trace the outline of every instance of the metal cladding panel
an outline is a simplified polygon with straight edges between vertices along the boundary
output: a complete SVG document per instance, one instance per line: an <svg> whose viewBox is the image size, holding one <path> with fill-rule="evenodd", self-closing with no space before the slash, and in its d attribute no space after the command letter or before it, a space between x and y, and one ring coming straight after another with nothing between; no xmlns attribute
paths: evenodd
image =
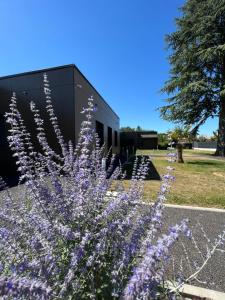
<svg viewBox="0 0 225 300"><path fill-rule="evenodd" d="M74 67L72 66L66 66L68 67L52 69L52 70L46 72L48 75L49 80L51 85L51 87L60 86L74 85L74 75L73 71Z"/></svg>
<svg viewBox="0 0 225 300"><path fill-rule="evenodd" d="M52 100L54 108L55 113L57 117L60 129L65 140L67 143L70 139L73 142L75 142L75 124L74 118L75 120L74 109L74 85L60 85L62 86L57 86L51 87L52 93ZM43 110L45 114L45 118L47 122L48 126L47 128L50 128L49 134L53 135L54 137L54 133L51 126L49 121L49 117L44 107L43 106ZM41 98L44 98L44 93L41 89ZM51 85L51 80L50 82L50 87Z"/></svg>
<svg viewBox="0 0 225 300"><path fill-rule="evenodd" d="M83 107L87 106L88 97L94 95L94 102L97 108L95 115L94 125L96 120L104 125L104 139L107 148L108 135L107 137L108 127L112 128L112 149L114 153L119 153L120 146L119 141L119 118L89 82L79 71L74 65L65 66L14 75L0 78L0 176L15 175L16 172L15 163L7 143L6 144L7 127L4 123L3 115L9 110L10 99L13 92L16 92L18 100L18 108L24 120L26 126L32 137L36 150L40 150L36 137L37 133L36 128L32 114L30 110L30 101L36 102L36 106L40 111L41 116L44 120L46 133L50 146L58 152L60 151L55 135L54 131L50 123L48 114L46 108L45 96L43 90L43 74L47 73L50 83L50 87L52 91L52 101L56 116L57 116L60 128L66 142L70 140L76 142L78 138L81 123L84 117L80 112ZM118 131L118 145L115 147L115 131Z"/></svg>
<svg viewBox="0 0 225 300"><path fill-rule="evenodd" d="M0 92L2 92L6 91L10 89L10 79L4 78L6 79L1 79L0 82Z"/></svg>
<svg viewBox="0 0 225 300"><path fill-rule="evenodd" d="M135 131L129 132L125 132L125 131L120 133L121 147L133 147L139 149L157 149L158 143L158 139L157 132L151 131L141 131L137 132Z"/></svg>
<svg viewBox="0 0 225 300"><path fill-rule="evenodd" d="M120 148L119 139L118 137L118 143L115 147L115 131L117 131L119 137L119 118L113 111L110 107L99 94L95 89L88 81L79 71L76 67L74 71L75 73L74 79L75 83L75 128L76 142L79 135L81 122L84 120L84 115L79 113L82 111L83 107L87 107L88 98L93 95L94 100L94 104L98 110L94 113L94 117L93 124L96 121L101 122L104 126L104 141L106 145L106 150L108 146L107 144L108 138L108 127L112 128L112 153L119 153Z"/></svg>
<svg viewBox="0 0 225 300"><path fill-rule="evenodd" d="M16 91L16 92L20 91L33 90L40 90L42 83L42 77L40 73L35 73L37 74L30 74L12 77L11 76L10 83L10 87L12 91Z"/></svg>
<svg viewBox="0 0 225 300"><path fill-rule="evenodd" d="M3 116L6 111L9 111L9 103L12 92L16 92L18 101L18 108L21 113L27 128L33 137L33 141L39 151L41 149L39 148L36 137L37 133L32 113L30 110L30 101L34 101L37 107L40 111L41 116L44 120L46 133L50 146L59 153L60 149L56 139L54 131L50 123L48 114L46 110L46 105L45 96L43 90L43 74L47 73L50 83L50 87L52 91L52 101L55 112L58 119L59 126L66 142L70 140L75 141L74 100L74 83L73 81L74 69L71 65L63 68L50 69L46 70L15 75L5 78L0 78L0 115ZM8 145L0 146L0 175L3 175L7 173L15 172L15 168L12 167L12 161L14 164ZM0 134L5 135L3 131Z"/></svg>

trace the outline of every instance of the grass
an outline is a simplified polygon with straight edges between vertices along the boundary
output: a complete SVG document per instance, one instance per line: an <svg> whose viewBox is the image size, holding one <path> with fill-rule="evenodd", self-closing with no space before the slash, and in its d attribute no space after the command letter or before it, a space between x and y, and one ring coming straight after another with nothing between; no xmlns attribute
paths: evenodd
<svg viewBox="0 0 225 300"><path fill-rule="evenodd" d="M210 156L214 157L215 151L209 150L199 150L187 149L183 149L184 155L203 155ZM140 155L164 155L168 153L168 150L137 150L137 154Z"/></svg>
<svg viewBox="0 0 225 300"><path fill-rule="evenodd" d="M188 149L184 149L184 154L189 155L200 155L213 156L215 155L215 151L213 150L198 150Z"/></svg>
<svg viewBox="0 0 225 300"><path fill-rule="evenodd" d="M209 207L225 208L225 160L221 160L214 158L208 153L204 153L204 155L197 150L186 150L184 153L184 164L180 164L176 163L174 172L176 180L172 185L171 192L167 203L198 206ZM153 150L155 155L152 159L155 167L160 175L165 174L165 168L168 164L168 163L164 156L168 151ZM151 202L155 197L160 186L160 181L156 180L145 181L145 192L144 196L145 200ZM153 151L145 150L139 150L137 154L151 155ZM129 186L129 181L125 181L125 186Z"/></svg>

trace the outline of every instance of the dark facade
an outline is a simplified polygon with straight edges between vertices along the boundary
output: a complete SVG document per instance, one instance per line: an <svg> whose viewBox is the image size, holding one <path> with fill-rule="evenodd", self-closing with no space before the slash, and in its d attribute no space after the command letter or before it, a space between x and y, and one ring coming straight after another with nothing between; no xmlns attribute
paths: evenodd
<svg viewBox="0 0 225 300"><path fill-rule="evenodd" d="M125 132L120 132L120 140L121 152L123 153L128 152L130 156L130 154L134 154L137 148L138 149L157 149L158 145L158 136L156 131L135 131L127 132L123 131Z"/></svg>
<svg viewBox="0 0 225 300"><path fill-rule="evenodd" d="M95 105L97 109L95 115L94 124L101 140L101 144L105 143L107 148L111 147L113 153L119 153L120 146L119 135L119 118L116 114L91 84L84 76L74 64L64 66L7 76L0 78L0 176L10 172L13 168L14 163L11 157L11 153L7 143L7 130L4 119L5 112L9 111L9 104L12 92L16 92L18 100L18 107L24 119L26 125L32 136L36 136L36 132L32 114L29 107L30 101L34 101L44 120L47 137L50 145L56 150L57 146L54 133L50 125L45 107L45 96L43 90L43 74L46 73L50 82L50 87L52 91L52 100L56 115L58 118L59 125L66 142L70 140L76 143L78 139L80 128L84 115L79 113L87 106L88 97L93 96Z"/></svg>

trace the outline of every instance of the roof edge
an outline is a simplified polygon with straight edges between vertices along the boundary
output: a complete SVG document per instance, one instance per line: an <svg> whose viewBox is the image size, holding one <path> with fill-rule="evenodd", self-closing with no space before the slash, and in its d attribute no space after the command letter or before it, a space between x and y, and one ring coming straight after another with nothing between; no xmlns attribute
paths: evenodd
<svg viewBox="0 0 225 300"><path fill-rule="evenodd" d="M116 113L107 102L97 90L92 84L80 70L75 64L73 65L80 74L88 83L98 95L101 99L110 109L115 115L120 121L120 118Z"/></svg>
<svg viewBox="0 0 225 300"><path fill-rule="evenodd" d="M1 79L5 79L9 78L22 76L31 74L40 73L47 71L49 71L57 69L61 69L69 67L74 67L76 68L75 64L67 64L69 65L65 65L54 67L45 68L31 71L27 71L25 72L19 73L3 76L0 77L0 81Z"/></svg>
<svg viewBox="0 0 225 300"><path fill-rule="evenodd" d="M66 65L65 65L54 67L39 69L37 70L24 72L10 75L2 76L1 75L0 80L10 78L16 77L33 74L38 73L46 72L47 71L56 70L60 69L67 68L71 67L76 69L90 85L100 97L104 102L111 110L116 116L120 121L120 119L119 117L111 107L101 95L91 83L80 70L75 64L68 64Z"/></svg>

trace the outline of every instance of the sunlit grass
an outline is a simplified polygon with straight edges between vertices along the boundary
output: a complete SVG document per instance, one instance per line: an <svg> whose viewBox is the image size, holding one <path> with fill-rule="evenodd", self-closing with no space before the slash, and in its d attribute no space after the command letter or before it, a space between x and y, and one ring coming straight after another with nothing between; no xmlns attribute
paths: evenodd
<svg viewBox="0 0 225 300"><path fill-rule="evenodd" d="M184 149L183 151L184 155L206 155L213 156L214 158L215 151L213 150L200 150L188 149ZM158 149L148 150L138 149L137 151L137 155L163 155L168 153L170 151L168 150L156 150Z"/></svg>
<svg viewBox="0 0 225 300"><path fill-rule="evenodd" d="M175 163L175 170L174 172L176 179L172 186L171 192L168 201L168 203L189 205L211 207L225 208L225 162L211 157L208 158L204 156L200 157L196 157L194 152L192 151L184 152L184 164ZM145 201L150 202L155 198L160 186L160 181L156 180L152 180L148 181L145 181L145 193L144 195ZM165 168L168 164L168 163L164 155L168 152L166 151L158 151L159 156L154 156L152 159L154 165L160 175L165 174ZM146 150L142 150L137 153L146 155L152 154L152 151ZM129 180L125 181L125 186L129 186Z"/></svg>

